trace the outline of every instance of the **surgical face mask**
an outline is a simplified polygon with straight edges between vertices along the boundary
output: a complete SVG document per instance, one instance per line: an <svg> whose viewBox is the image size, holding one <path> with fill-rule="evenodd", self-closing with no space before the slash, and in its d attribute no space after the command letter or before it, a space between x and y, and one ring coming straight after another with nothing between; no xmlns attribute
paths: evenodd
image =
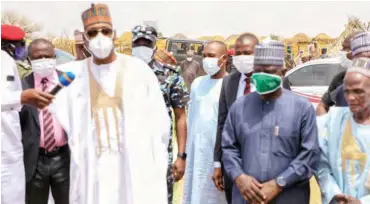
<svg viewBox="0 0 370 204"><path fill-rule="evenodd" d="M187 57L187 59L186 57L187 61L191 62L193 59L192 57Z"/></svg>
<svg viewBox="0 0 370 204"><path fill-rule="evenodd" d="M254 60L254 56L252 55L241 55L237 56L233 56L232 61L233 59L233 64L240 73L248 74L252 72L253 70Z"/></svg>
<svg viewBox="0 0 370 204"><path fill-rule="evenodd" d="M51 75L55 69L56 65L56 59L54 58L42 58L44 59L31 60L32 71L42 77L47 77Z"/></svg>
<svg viewBox="0 0 370 204"><path fill-rule="evenodd" d="M144 46L140 46L132 48L132 56L138 57L140 59L144 61L144 62L148 64L150 61L151 63L152 58L154 54L154 49Z"/></svg>
<svg viewBox="0 0 370 204"><path fill-rule="evenodd" d="M92 39L89 40L89 49L92 53L93 55L99 59L104 59L108 57L112 51L114 47L112 38L104 35L100 32L99 32L97 36Z"/></svg>
<svg viewBox="0 0 370 204"><path fill-rule="evenodd" d="M277 90L282 87L282 80L280 76L274 74L270 74L261 72L259 73L254 73L251 78L252 82L255 86L256 88L256 92L261 95L263 95L275 92Z"/></svg>
<svg viewBox="0 0 370 204"><path fill-rule="evenodd" d="M352 61L347 58L347 52L345 51L339 51L340 63L341 66L345 68L349 68L352 64Z"/></svg>
<svg viewBox="0 0 370 204"><path fill-rule="evenodd" d="M21 60L23 61L26 57L27 53L25 47L16 47L15 50L14 54L14 58L17 60Z"/></svg>
<svg viewBox="0 0 370 204"><path fill-rule="evenodd" d="M208 57L204 58L202 62L203 62L203 67L205 71L208 75L212 76L219 72L221 68L220 67L218 64L219 58L213 58Z"/></svg>

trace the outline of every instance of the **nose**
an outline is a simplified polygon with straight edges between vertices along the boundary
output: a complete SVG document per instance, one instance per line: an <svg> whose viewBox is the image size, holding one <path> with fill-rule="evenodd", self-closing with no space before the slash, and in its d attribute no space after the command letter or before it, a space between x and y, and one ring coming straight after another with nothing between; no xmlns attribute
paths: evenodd
<svg viewBox="0 0 370 204"><path fill-rule="evenodd" d="M355 96L352 94L350 93L346 95L346 99L349 104L350 102L356 100Z"/></svg>

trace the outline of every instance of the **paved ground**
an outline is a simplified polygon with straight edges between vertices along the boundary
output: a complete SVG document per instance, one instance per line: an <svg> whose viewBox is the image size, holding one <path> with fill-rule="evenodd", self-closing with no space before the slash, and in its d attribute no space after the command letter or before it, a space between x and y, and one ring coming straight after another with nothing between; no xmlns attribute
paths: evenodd
<svg viewBox="0 0 370 204"><path fill-rule="evenodd" d="M310 204L322 204L321 199L320 190L315 178L313 178L310 180L311 190L311 195ZM175 182L174 191L174 195L173 204L181 204L182 198L183 188L184 180L183 179L176 183ZM174 155L177 155L177 142L176 138L173 139Z"/></svg>

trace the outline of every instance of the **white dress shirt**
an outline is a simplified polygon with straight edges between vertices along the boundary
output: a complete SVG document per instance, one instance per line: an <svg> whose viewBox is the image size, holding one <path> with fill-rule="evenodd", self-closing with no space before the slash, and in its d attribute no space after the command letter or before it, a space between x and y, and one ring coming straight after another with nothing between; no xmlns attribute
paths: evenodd
<svg viewBox="0 0 370 204"><path fill-rule="evenodd" d="M237 94L237 99L245 94L244 93L244 92L246 84L246 80L247 76L245 74L241 74L240 81L239 79L239 84ZM250 83L250 92L254 92L256 89L254 85L255 84Z"/></svg>

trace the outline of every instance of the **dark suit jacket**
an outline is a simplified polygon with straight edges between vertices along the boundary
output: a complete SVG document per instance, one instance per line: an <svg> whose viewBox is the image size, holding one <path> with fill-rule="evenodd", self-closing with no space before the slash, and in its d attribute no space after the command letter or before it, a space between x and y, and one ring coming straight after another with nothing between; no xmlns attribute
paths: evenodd
<svg viewBox="0 0 370 204"><path fill-rule="evenodd" d="M229 109L236 99L238 90L241 74L238 70L233 70L230 75L224 77L222 84L221 92L219 101L219 105L218 120L216 140L214 150L214 161L216 162L220 162L222 157L221 140L222 142L222 132L228 113ZM290 90L290 84L287 78L283 78L283 87L286 89Z"/></svg>
<svg viewBox="0 0 370 204"><path fill-rule="evenodd" d="M39 112L37 108L32 106L27 105L23 105L22 109L20 113L20 119L22 135L22 141L24 152L24 161L26 176L26 181L29 182L32 178L36 170L39 152L40 144L40 129ZM34 88L34 77L33 73L29 74L29 75L22 79L22 86L23 90ZM60 76L61 72L58 71L58 75Z"/></svg>

